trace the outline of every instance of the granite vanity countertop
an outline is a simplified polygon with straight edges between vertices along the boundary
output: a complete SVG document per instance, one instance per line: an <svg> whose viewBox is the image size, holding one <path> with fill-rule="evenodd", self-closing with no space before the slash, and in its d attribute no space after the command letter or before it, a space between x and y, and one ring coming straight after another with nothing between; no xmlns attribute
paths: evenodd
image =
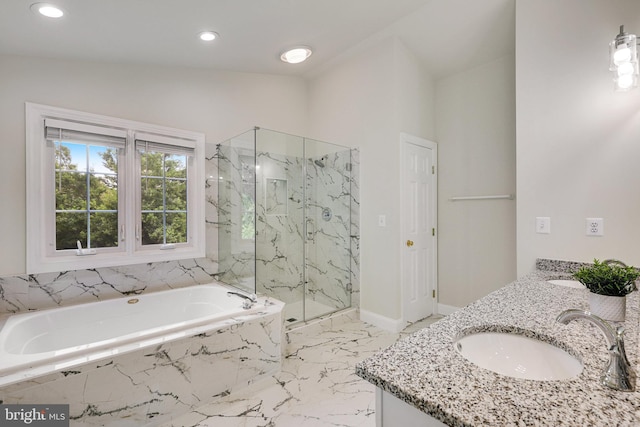
<svg viewBox="0 0 640 427"><path fill-rule="evenodd" d="M599 378L608 361L607 345L603 334L591 323L579 319L564 325L554 321L559 313L568 308L588 309L588 291L546 283L551 279L570 278L568 274L537 270L479 300L436 323L401 340L390 347L359 363L355 370L359 376L402 400L450 426L640 426L640 392L618 392L600 385ZM522 329L535 332L538 338L563 348L579 358L585 366L580 375L574 379L558 381L537 381L506 377L478 367L465 359L454 348L453 341L458 334L472 331L505 330L518 332ZM634 369L638 367L639 298L637 291L627 297L627 309L625 343L628 358Z"/></svg>

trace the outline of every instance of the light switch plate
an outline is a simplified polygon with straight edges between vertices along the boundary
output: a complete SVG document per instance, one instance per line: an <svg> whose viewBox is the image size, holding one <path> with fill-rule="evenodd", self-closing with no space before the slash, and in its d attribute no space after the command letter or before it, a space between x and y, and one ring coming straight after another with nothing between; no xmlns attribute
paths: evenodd
<svg viewBox="0 0 640 427"><path fill-rule="evenodd" d="M550 217L536 217L536 232L540 234L550 234Z"/></svg>
<svg viewBox="0 0 640 427"><path fill-rule="evenodd" d="M378 225L381 227L385 227L386 225L386 216L384 215L379 215L378 218Z"/></svg>

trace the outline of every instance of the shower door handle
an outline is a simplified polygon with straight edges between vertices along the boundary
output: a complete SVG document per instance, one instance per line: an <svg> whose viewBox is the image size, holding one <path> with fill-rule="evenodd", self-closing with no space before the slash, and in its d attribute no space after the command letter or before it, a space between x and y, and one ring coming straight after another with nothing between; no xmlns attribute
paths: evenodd
<svg viewBox="0 0 640 427"><path fill-rule="evenodd" d="M314 232L315 234L313 219L310 218L306 220L306 230L307 240L309 240L313 241L314 239Z"/></svg>

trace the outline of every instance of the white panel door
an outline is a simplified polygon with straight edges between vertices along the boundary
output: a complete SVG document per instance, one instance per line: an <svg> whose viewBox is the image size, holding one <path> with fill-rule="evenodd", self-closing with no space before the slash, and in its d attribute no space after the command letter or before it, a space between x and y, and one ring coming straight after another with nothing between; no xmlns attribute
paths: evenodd
<svg viewBox="0 0 640 427"><path fill-rule="evenodd" d="M401 200L402 206L402 255L401 269L403 321L413 322L433 314L435 305L437 244L436 243L436 176L435 171L436 143L408 135L401 134L402 164Z"/></svg>

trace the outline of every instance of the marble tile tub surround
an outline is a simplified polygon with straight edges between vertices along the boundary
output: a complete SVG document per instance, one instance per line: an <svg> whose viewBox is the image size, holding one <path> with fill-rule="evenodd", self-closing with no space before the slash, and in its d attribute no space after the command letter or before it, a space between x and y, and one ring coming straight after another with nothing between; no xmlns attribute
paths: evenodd
<svg viewBox="0 0 640 427"><path fill-rule="evenodd" d="M70 403L70 426L103 426L136 427L144 425L155 425L190 411L229 393L279 373L281 368L283 327L282 312L283 304L270 299L259 312L240 315L208 325L194 327L185 337L152 345L125 353L112 355L0 388L0 404L41 404Z"/></svg>
<svg viewBox="0 0 640 427"><path fill-rule="evenodd" d="M0 277L0 316L23 311L37 310L84 303L153 291L158 291L211 282L217 268L217 263L205 258L115 267L110 267L52 273L30 274Z"/></svg>
<svg viewBox="0 0 640 427"><path fill-rule="evenodd" d="M587 291L549 284L546 280L570 276L556 267L555 271L537 271L529 274L458 311L443 320L400 341L357 365L357 374L382 389L450 426L542 425L547 426L640 426L640 391L629 393L615 391L599 385L599 378L608 360L606 344L601 332L589 323L579 319L564 326L554 320L559 313L568 308L588 308ZM535 332L541 339L551 341L579 357L585 368L577 378L564 381L533 381L505 377L477 367L456 352L452 343L457 334L470 328L477 330L495 330L519 328ZM627 354L633 366L638 367L639 295L636 291L628 297L625 339Z"/></svg>

